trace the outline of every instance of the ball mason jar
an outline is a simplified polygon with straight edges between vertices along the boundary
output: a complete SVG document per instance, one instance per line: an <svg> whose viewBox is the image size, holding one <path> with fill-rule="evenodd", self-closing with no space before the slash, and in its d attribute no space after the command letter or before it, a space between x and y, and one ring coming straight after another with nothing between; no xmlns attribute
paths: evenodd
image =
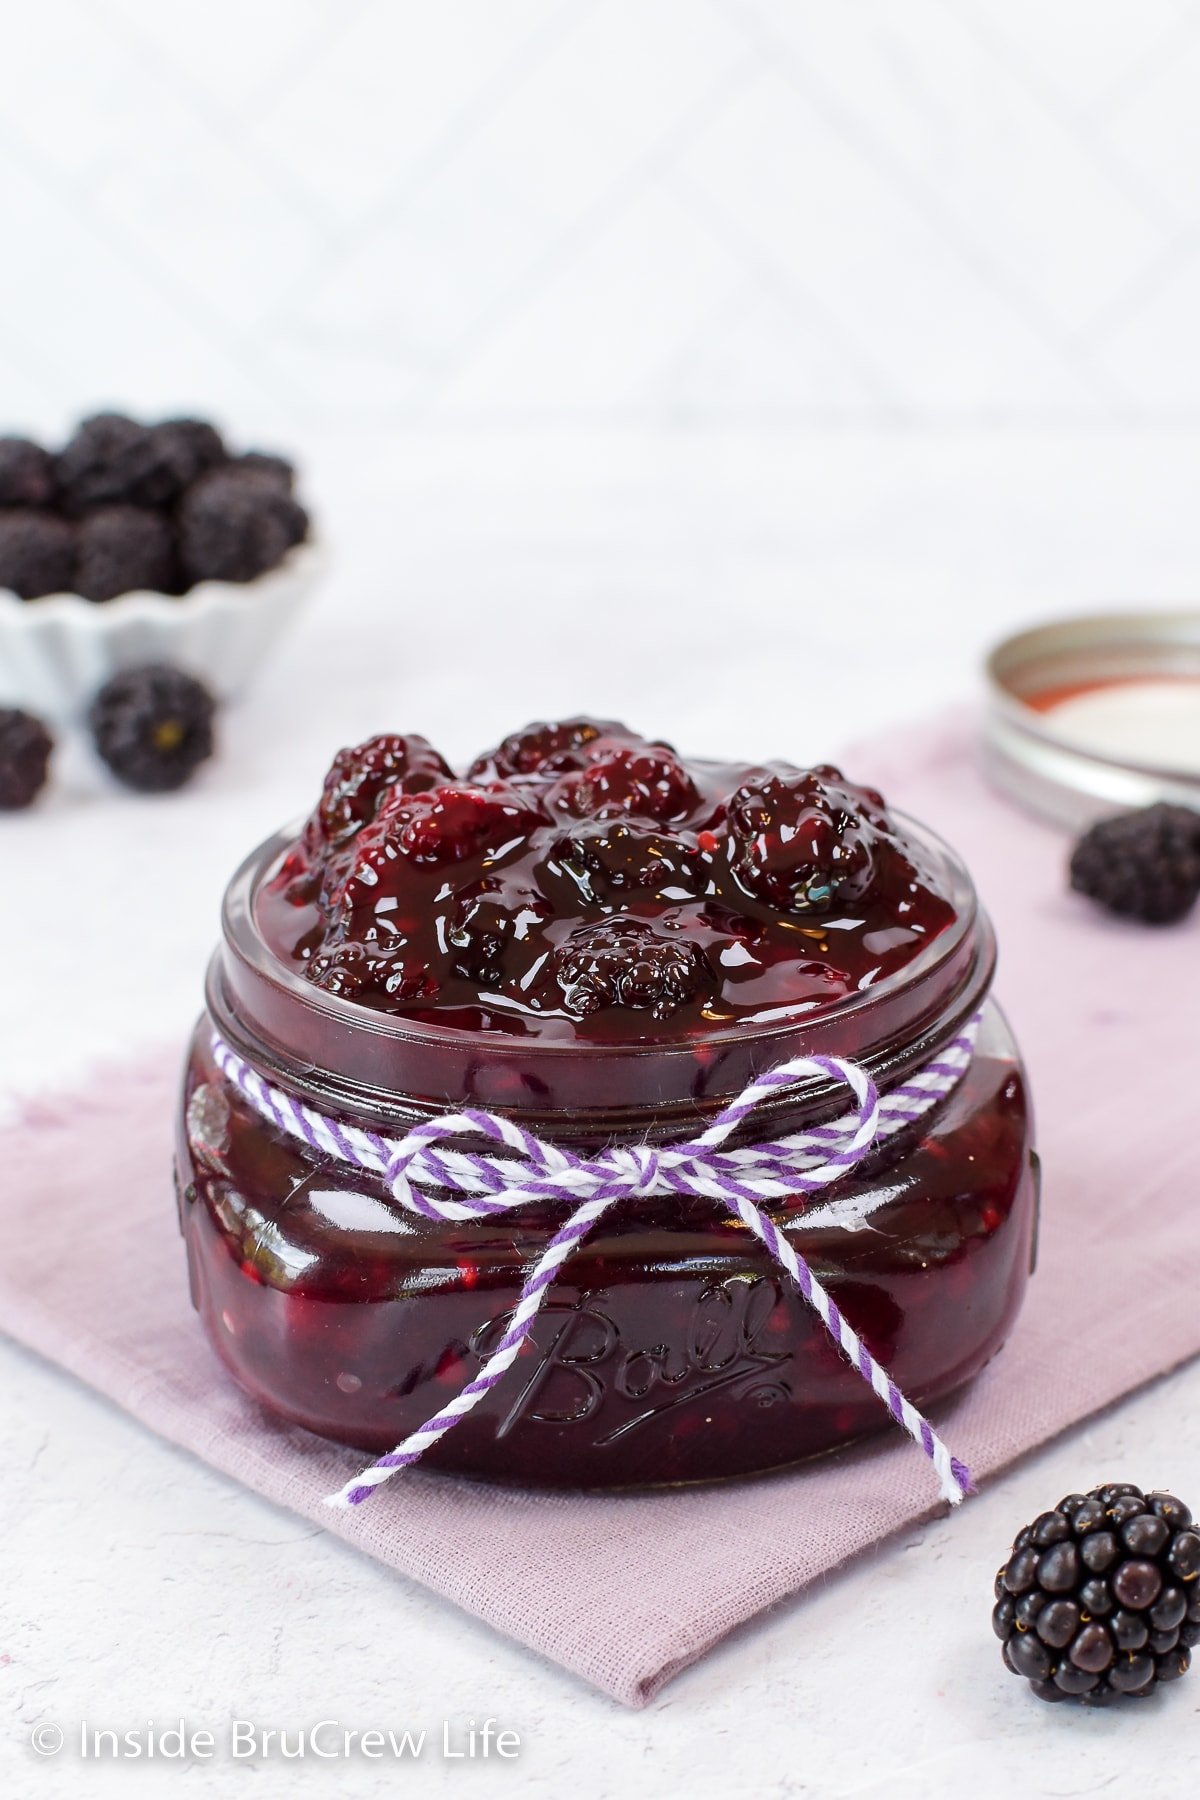
<svg viewBox="0 0 1200 1800"><path fill-rule="evenodd" d="M1038 1186L1026 1076L1009 1027L991 996L995 939L962 863L931 834L907 821L937 865L956 917L901 973L803 1018L650 1043L564 1043L441 1027L382 1014L314 988L270 950L255 920L255 896L292 841L281 834L250 856L229 884L204 1012L190 1048L177 1128L177 1196L194 1304L222 1361L244 1389L281 1418L371 1454L390 1450L458 1393L498 1343L528 1270L566 1215L555 1205L464 1223L432 1222L400 1206L382 1180L321 1155L271 1125L223 1077L212 1056L214 1030L268 1081L328 1116L395 1137L422 1119L468 1104L510 1113L539 1136L581 1152L616 1143L687 1141L759 1072L796 1055L832 1055L864 1064L883 1091L906 1080L979 1015L971 1064L948 1097L813 1200L766 1208L912 1403L926 1410L963 1388L1001 1347L1015 1320L1035 1258ZM626 1200L608 1213L562 1268L519 1358L494 1390L426 1455L428 1467L544 1486L603 1488L734 1478L791 1464L892 1426L888 1413L757 1239L718 1202L674 1196ZM751 1135L774 1137L846 1111L846 1088L810 1079L758 1110Z"/></svg>

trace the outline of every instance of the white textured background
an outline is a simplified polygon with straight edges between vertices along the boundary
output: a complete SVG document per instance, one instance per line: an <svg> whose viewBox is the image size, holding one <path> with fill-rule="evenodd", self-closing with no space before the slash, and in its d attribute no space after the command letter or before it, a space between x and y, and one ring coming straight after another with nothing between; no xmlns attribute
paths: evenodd
<svg viewBox="0 0 1200 1800"><path fill-rule="evenodd" d="M1192 423L1200 417L1200 111L1200 8L1183 0L687 0L4 0L0 118L1 385L8 417L58 422L88 399L213 406L235 419L451 426L490 422L807 425Z"/></svg>
<svg viewBox="0 0 1200 1800"><path fill-rule="evenodd" d="M587 707L671 736L688 750L824 759L847 739L971 694L982 648L1018 622L1116 597L1196 601L1200 375L1200 5L1168 0L151 0L0 0L0 423L56 433L93 404L216 412L238 437L296 448L334 557L313 612L225 729L224 755L184 794L156 803L115 792L70 744L45 805L0 831L0 1118L14 1099L149 1038L180 1038L194 1014L224 878L248 845L307 804L333 744L383 725L423 729L458 758L530 715ZM26 1800L79 1796L505 1794L831 1800L1083 1795L1190 1800L1200 1791L1200 1675L1129 1717L1039 1709L1001 1669L987 1623L992 1572L1018 1526L1071 1487L1122 1477L1200 1497L1200 1369L1186 1371L1013 1471L952 1520L915 1532L737 1637L636 1716L161 1444L71 1381L0 1343L0 1795ZM35 1760L27 1736L39 1722L124 1727L184 1716L193 1723L426 1725L494 1714L526 1737L520 1764L112 1766Z"/></svg>

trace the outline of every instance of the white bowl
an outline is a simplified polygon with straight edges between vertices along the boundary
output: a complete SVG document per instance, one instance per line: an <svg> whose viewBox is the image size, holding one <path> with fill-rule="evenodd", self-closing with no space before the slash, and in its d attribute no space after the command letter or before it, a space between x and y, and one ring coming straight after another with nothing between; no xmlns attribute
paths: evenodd
<svg viewBox="0 0 1200 1800"><path fill-rule="evenodd" d="M276 568L246 584L206 580L179 597L137 590L103 603L92 603L75 594L56 594L28 601L0 588L0 703L20 706L52 720L66 723L83 715L98 689L118 669L150 662L165 662L200 678L219 701L233 700L244 690L273 644L306 599L324 562L320 546L309 541L293 548Z"/></svg>

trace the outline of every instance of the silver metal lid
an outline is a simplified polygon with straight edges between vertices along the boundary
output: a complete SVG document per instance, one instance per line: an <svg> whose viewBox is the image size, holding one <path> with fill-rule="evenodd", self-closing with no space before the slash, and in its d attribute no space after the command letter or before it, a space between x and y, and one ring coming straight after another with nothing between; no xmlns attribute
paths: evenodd
<svg viewBox="0 0 1200 1800"><path fill-rule="evenodd" d="M1074 830L1103 814L1165 801L1200 808L1200 611L1115 613L1057 621L1007 638L994 649L985 665L989 690L985 737L986 760L992 777L1019 800Z"/></svg>

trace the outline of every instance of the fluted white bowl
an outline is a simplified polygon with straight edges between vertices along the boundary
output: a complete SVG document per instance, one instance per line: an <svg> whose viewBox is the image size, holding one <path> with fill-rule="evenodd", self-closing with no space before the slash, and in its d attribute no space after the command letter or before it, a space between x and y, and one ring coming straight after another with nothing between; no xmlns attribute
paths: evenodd
<svg viewBox="0 0 1200 1800"><path fill-rule="evenodd" d="M178 598L148 591L133 591L104 603L92 603L75 594L57 594L26 602L8 590L0 589L0 701L63 723L82 716L99 687L118 669L151 662L165 662L200 678L219 701L233 700L241 693L308 596L324 562L320 545L310 541L294 547L277 567L247 584L205 580Z"/></svg>

